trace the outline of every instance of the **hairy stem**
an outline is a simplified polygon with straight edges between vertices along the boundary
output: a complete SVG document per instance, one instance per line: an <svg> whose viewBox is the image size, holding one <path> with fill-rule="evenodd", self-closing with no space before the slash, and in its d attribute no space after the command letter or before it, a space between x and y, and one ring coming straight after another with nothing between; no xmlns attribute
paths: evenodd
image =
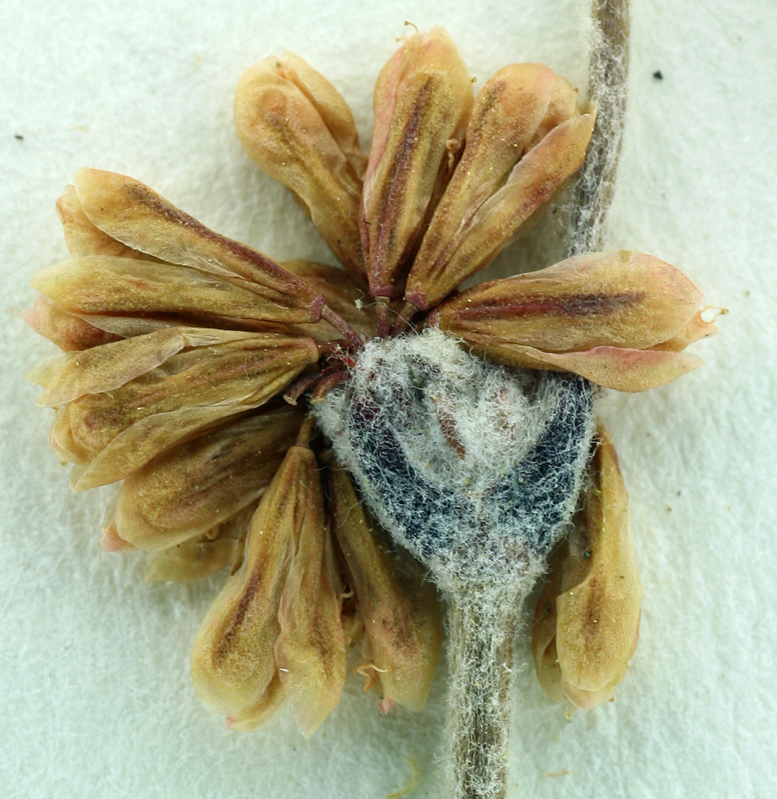
<svg viewBox="0 0 777 799"><path fill-rule="evenodd" d="M603 242L606 218L613 195L623 133L627 95L629 23L629 0L592 0L593 44L590 59L590 75L589 98L597 107L596 123L586 157L573 192L568 222L566 257L601 250Z"/></svg>
<svg viewBox="0 0 777 799"><path fill-rule="evenodd" d="M510 713L511 647L517 616L523 597L523 589L509 585L496 589L465 585L453 594L450 613L450 638L451 680L449 690L449 735L451 754L452 799L505 799L507 780L507 751Z"/></svg>

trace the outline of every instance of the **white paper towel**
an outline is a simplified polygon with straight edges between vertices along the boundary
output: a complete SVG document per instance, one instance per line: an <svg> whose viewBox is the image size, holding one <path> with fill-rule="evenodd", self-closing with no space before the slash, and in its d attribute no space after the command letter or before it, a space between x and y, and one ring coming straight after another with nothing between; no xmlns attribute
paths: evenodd
<svg viewBox="0 0 777 799"><path fill-rule="evenodd" d="M586 0L528 0L524 2L329 2L138 0L127 2L7 0L0 9L0 201L4 342L1 352L0 567L0 795L7 797L144 797L381 798L410 782L409 756L419 765L419 783L410 797L441 799L446 665L441 664L429 707L416 716L399 708L380 718L376 701L351 677L341 704L311 740L303 740L286 710L255 734L230 732L200 706L189 681L188 658L194 634L223 577L192 586L144 585L140 557L100 553L97 530L112 488L73 496L46 443L50 413L33 407L38 391L22 375L54 349L24 326L16 312L32 304L31 273L67 257L52 203L82 164L122 172L140 179L210 226L277 258L333 259L286 191L261 175L240 148L231 121L232 90L243 69L269 53L292 49L329 77L351 103L365 144L370 141L372 82L410 20L423 29L442 23L481 83L507 62L542 61L584 86ZM644 588L641 640L615 703L566 718L566 708L546 702L528 665L516 677L510 797L767 797L775 794L777 613L777 468L775 291L777 109L770 83L777 72L776 17L772 0L632 0L632 57L628 125L609 237L611 246L645 250L678 265L702 287L710 303L728 307L721 335L694 347L706 366L675 383L640 396L614 395L602 410L616 442L633 505L633 525ZM525 245L500 260L503 267L531 250ZM516 662L528 662L528 646L518 646Z"/></svg>

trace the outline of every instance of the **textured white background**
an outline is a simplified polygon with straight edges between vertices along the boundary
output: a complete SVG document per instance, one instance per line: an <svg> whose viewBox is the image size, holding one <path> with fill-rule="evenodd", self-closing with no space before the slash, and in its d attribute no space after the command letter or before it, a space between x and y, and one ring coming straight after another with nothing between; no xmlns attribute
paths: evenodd
<svg viewBox="0 0 777 799"><path fill-rule="evenodd" d="M409 781L408 755L421 766L415 797L442 798L441 752L445 667L442 663L429 707L421 716L397 710L384 719L353 679L338 709L310 741L303 740L286 711L256 734L232 733L200 707L190 684L187 661L193 635L222 578L194 586L145 586L139 558L100 554L97 529L110 489L73 497L46 443L49 414L34 407L37 388L23 381L24 372L53 349L20 322L16 312L32 303L29 275L67 256L52 203L82 164L124 172L143 180L214 228L280 258L332 258L283 189L261 176L241 150L231 127L232 90L244 68L269 53L292 48L329 76L352 104L363 139L370 141L372 83L409 18L422 28L445 24L480 83L503 63L541 59L579 83L586 79L582 31L587 0L311 3L274 0L4 1L0 7L0 267L2 271L0 375L0 795L7 797L134 797L381 798ZM547 704L529 667L516 680L511 797L767 797L775 795L777 608L775 369L777 107L772 86L777 70L777 17L773 0L634 0L629 119L609 244L645 250L679 265L704 288L709 302L729 307L721 336L697 346L704 368L649 395L612 397L604 410L616 440L633 505L633 524L645 592L641 641L616 703L566 719L564 707ZM516 660L525 662L528 651L521 642Z"/></svg>

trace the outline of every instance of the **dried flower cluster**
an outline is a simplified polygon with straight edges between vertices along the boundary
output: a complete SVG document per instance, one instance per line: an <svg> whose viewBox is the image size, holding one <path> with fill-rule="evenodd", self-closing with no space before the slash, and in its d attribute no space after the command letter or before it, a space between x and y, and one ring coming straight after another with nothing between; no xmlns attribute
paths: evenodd
<svg viewBox="0 0 777 799"><path fill-rule="evenodd" d="M196 579L226 567L232 572L199 630L191 664L196 690L208 708L227 716L235 728L254 728L287 698L303 734L310 735L336 706L344 686L348 647L361 644L360 672L382 691L382 711L397 703L418 711L427 697L442 639L439 602L418 565L377 530L304 408L347 378L365 340L436 325L482 358L519 368L574 372L601 386L635 392L673 380L699 363L681 350L715 328L700 317L701 293L678 269L649 256L625 251L581 256L542 270L454 292L462 281L488 265L505 245L526 230L583 162L596 110L578 103L576 90L545 65L512 65L497 72L473 99L470 74L444 30L407 38L380 73L375 90L375 124L369 157L362 152L350 110L333 86L299 57L269 58L246 72L238 86L235 104L236 131L249 155L264 171L290 189L346 270L299 261L280 265L250 247L218 235L131 177L82 169L57 203L72 260L36 275L32 284L43 295L25 318L66 353L33 375L45 388L39 403L56 409L50 444L61 461L71 464L74 491L124 481L104 523L103 548L152 551L148 580ZM627 502L611 443L603 431L579 524L554 563L535 626L534 646L540 680L549 693L585 708L608 697L625 670L638 634L640 591L628 526Z"/></svg>

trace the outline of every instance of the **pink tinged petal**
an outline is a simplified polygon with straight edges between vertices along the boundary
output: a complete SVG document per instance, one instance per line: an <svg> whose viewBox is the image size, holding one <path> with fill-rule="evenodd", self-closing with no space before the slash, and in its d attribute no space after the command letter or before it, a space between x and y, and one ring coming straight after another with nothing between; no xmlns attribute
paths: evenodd
<svg viewBox="0 0 777 799"><path fill-rule="evenodd" d="M421 268L404 296L406 300L422 310L430 309L467 277L489 265L499 253L522 229L522 225L529 225L534 215L552 196L582 165L593 128L595 117L591 113L571 118L556 127L518 162L503 185L478 207L474 214L466 223L466 230L458 232L455 246L448 250L440 262L429 265L429 276Z"/></svg>
<svg viewBox="0 0 777 799"><path fill-rule="evenodd" d="M51 436L58 449L72 454L72 459L85 467L72 473L71 484L78 491L122 479L168 448L230 416L261 406L291 383L304 369L315 364L319 356L318 346L311 339L296 339L270 334L251 334L220 331L225 343L180 352L158 367L108 393L82 396L66 405L56 417Z"/></svg>
<svg viewBox="0 0 777 799"><path fill-rule="evenodd" d="M578 108L578 91L563 77L556 75L548 102L544 117L535 131L528 148L530 149L538 144L551 130L581 112ZM589 104L586 108L586 113L592 113L596 110Z"/></svg>
<svg viewBox="0 0 777 799"><path fill-rule="evenodd" d="M479 285L445 303L433 314L441 328L469 340L470 335L492 336L501 343L523 345L553 352L590 349L601 346L640 349L652 346L673 337L692 319L702 299L701 291L675 267L648 255L625 251L578 256L539 271Z"/></svg>
<svg viewBox="0 0 777 799"><path fill-rule="evenodd" d="M304 415L291 409L281 409L231 422L216 430L164 452L125 479L118 497L114 522L121 537L141 549L152 551L164 550L205 533L218 535L218 527L260 497L271 481L288 449L293 444Z"/></svg>
<svg viewBox="0 0 777 799"><path fill-rule="evenodd" d="M526 346L497 342L489 339L487 343L476 344L474 338L468 341L468 347L473 353L490 360L516 367L577 373L600 386L626 392L639 392L669 383L701 365L702 361L691 354L652 350L638 350L616 347L597 347L588 351L561 353L550 353Z"/></svg>
<svg viewBox="0 0 777 799"><path fill-rule="evenodd" d="M193 267L201 271L232 281L254 293L258 316L271 321L292 322L316 322L320 317L325 300L266 256L247 246L219 235L178 209L140 182L119 174L90 169L81 169L75 177L75 187L85 213L96 226L114 238L135 249L170 263Z"/></svg>
<svg viewBox="0 0 777 799"><path fill-rule="evenodd" d="M280 633L274 651L281 681L296 721L304 737L310 737L339 702L347 675L346 644L341 620L340 601L328 575L325 557L325 538L330 535L324 517L323 497L317 473L311 486L311 499L299 533L297 547L281 598L279 612Z"/></svg>
<svg viewBox="0 0 777 799"><path fill-rule="evenodd" d="M355 276L363 276L363 263L358 225L359 204L366 159L358 144L358 137L350 109L334 87L299 57L290 54L283 60L271 57L253 66L241 78L236 89L234 110L237 133L247 153L264 172L290 189L338 258Z"/></svg>
<svg viewBox="0 0 777 799"><path fill-rule="evenodd" d="M203 621L194 643L191 667L195 689L208 710L229 716L238 721L249 717L263 706L267 690L278 676L273 649L281 631L278 615L281 597L289 572L302 525L308 514L314 484L318 477L315 457L307 447L294 446L289 451L270 486L263 496L252 520L246 545L245 559L239 571L229 578Z"/></svg>
<svg viewBox="0 0 777 799"><path fill-rule="evenodd" d="M63 350L67 352L87 349L117 340L117 336L101 329L76 315L70 313L44 297L38 297L33 308L22 311L21 316L37 333L49 339Z"/></svg>
<svg viewBox="0 0 777 799"><path fill-rule="evenodd" d="M659 344L654 345L651 349L678 352L683 350L692 343L717 333L718 329L714 322L718 315L725 312L707 308L696 313L692 319L672 338ZM711 310L715 310L714 318L708 321L703 318L705 313Z"/></svg>
<svg viewBox="0 0 777 799"><path fill-rule="evenodd" d="M473 218L478 210L505 180L528 146L546 112L556 77L550 68L535 64L522 64L503 68L486 83L476 97L466 132L464 151L431 221L408 278L407 293L414 296L432 281L439 278L463 238L467 235Z"/></svg>
<svg viewBox="0 0 777 799"><path fill-rule="evenodd" d="M472 102L470 77L448 34L439 27L428 33L409 37L380 73L374 92L375 128L362 198L361 235L372 296L399 297L404 270L409 264L431 216L463 136Z"/></svg>

